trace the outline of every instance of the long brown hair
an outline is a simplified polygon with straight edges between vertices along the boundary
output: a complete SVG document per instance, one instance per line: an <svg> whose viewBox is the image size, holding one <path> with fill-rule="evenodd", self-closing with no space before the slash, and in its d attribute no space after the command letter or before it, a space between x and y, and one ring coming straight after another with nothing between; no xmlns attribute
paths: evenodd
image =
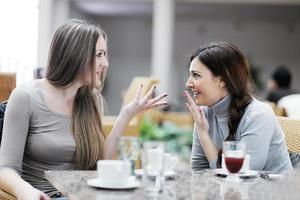
<svg viewBox="0 0 300 200"><path fill-rule="evenodd" d="M106 39L106 35L99 25L80 20L70 20L59 27L55 32L51 42L47 67L46 78L49 82L55 86L65 88L70 86L81 77L85 77L86 74L91 74L91 81L85 85L81 86L77 91L73 104L71 124L71 128L74 135L76 145L75 154L75 169L91 169L95 167L97 160L104 158L104 149L105 135L104 135L101 121L103 102L100 92L96 90L97 87L95 73L95 53L96 43L99 37ZM101 81L102 87L104 86L105 71Z"/></svg>
<svg viewBox="0 0 300 200"><path fill-rule="evenodd" d="M236 132L239 123L245 111L246 107L250 104L252 100L251 93L251 82L248 62L246 58L243 54L234 44L223 42L216 43L211 43L207 45L202 46L192 54L190 61L192 61L196 56L200 62L207 66L214 76L220 76L224 82L227 90L231 96L231 100L229 108L229 119L228 124L229 130L229 134L226 140L235 140ZM221 149L219 152L221 153Z"/></svg>

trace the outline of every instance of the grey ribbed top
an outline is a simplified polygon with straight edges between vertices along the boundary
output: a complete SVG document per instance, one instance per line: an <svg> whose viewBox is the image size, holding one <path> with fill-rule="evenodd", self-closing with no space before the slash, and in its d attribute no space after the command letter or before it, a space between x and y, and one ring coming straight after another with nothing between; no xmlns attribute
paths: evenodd
<svg viewBox="0 0 300 200"><path fill-rule="evenodd" d="M272 110L268 105L254 98L253 100L247 107L244 114L239 123L236 133L236 140L244 141L247 145L247 153L250 154L250 169L255 170L261 170L270 171L274 173L278 173L289 172L293 170L289 157L283 133L277 119ZM209 135L218 150L222 148L222 143L227 137L229 133L228 123L229 117L228 109L231 99L229 95L211 107L205 107L205 112L209 125ZM209 163L203 150L195 127L193 137L193 144L191 158L191 165L192 169L197 170L208 168L216 169L216 160L214 160Z"/></svg>
<svg viewBox="0 0 300 200"><path fill-rule="evenodd" d="M44 170L66 170L73 169L74 156L75 150L75 142L70 127L70 121L72 117L50 111L45 102L41 85L41 80L34 80L15 89L12 93L9 100L5 114L2 142L0 152L0 167L8 167L14 169L21 175L23 179L27 181L36 188L45 192L50 196L57 192L44 177Z"/></svg>

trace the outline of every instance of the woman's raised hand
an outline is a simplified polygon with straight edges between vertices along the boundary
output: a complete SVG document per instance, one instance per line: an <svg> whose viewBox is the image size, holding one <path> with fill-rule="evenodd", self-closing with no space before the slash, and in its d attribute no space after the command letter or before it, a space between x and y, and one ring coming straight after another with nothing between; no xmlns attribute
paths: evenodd
<svg viewBox="0 0 300 200"><path fill-rule="evenodd" d="M147 92L145 96L142 96L141 93L143 85L141 85L138 90L137 93L132 101L122 109L129 117L132 117L137 114L142 113L152 108L169 105L168 104L167 101L164 100L164 99L167 95L168 94L159 95L161 96L154 97L154 93L156 86L155 84L148 92Z"/></svg>
<svg viewBox="0 0 300 200"><path fill-rule="evenodd" d="M194 121L198 129L199 129L202 131L208 132L209 128L209 125L206 117L202 106L197 106L194 100L187 91L184 91L184 95L188 101L185 103L188 109L192 115L194 119Z"/></svg>

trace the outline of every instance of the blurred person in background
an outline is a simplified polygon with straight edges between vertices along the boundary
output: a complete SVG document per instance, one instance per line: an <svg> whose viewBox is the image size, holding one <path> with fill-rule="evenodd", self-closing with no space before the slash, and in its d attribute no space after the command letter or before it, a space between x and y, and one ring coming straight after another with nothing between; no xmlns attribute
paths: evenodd
<svg viewBox="0 0 300 200"><path fill-rule="evenodd" d="M60 193L44 178L44 170L88 170L95 169L97 160L112 158L116 150L116 143L117 139L134 116L151 108L168 104L163 99L167 95L163 95L153 98L154 86L145 96L141 96L141 86L133 100L121 110L118 118L109 136L106 139L102 129L103 101L101 93L108 65L107 48L107 37L104 31L98 25L79 20L70 20L57 29L52 39L50 48L46 74L45 78L27 83L15 89L9 99L5 115L2 142L0 152L0 188L21 200L47 200L51 197L59 197Z"/></svg>
<svg viewBox="0 0 300 200"><path fill-rule="evenodd" d="M288 68L284 66L278 66L274 72L272 74L271 78L268 82L267 84L268 94L266 98L267 101L274 102L275 104L283 97L295 93L295 91L290 88L292 80L292 75Z"/></svg>
<svg viewBox="0 0 300 200"><path fill-rule="evenodd" d="M219 42L202 46L192 54L190 61L189 76L186 85L192 92L194 98L185 90L185 94L187 101L186 105L194 118L194 126L193 141L191 157L191 168L194 170L199 170L207 168L215 169L221 167L222 145L223 141L242 141L246 143L247 147L247 152L250 156L250 170L262 170L269 171L273 173L282 173L289 172L293 170L282 130L270 106L252 96L248 61L242 52L234 44L223 42Z"/></svg>

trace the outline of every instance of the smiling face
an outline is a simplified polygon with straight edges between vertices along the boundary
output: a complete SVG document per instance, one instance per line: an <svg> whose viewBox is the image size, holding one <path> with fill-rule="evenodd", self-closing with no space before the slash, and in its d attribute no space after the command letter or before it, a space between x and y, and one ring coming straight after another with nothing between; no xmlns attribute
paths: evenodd
<svg viewBox="0 0 300 200"><path fill-rule="evenodd" d="M95 80L96 88L98 88L98 89L102 87L104 83L103 82L105 78L107 68L108 68L107 48L107 43L103 36L99 36L99 37L96 43L94 59L95 59L94 65L94 69L91 70L91 69L88 63L85 69L88 69L88 71L83 78L84 79L80 79L82 83L82 84L93 85L93 79ZM93 75L90 74L93 73Z"/></svg>
<svg viewBox="0 0 300 200"><path fill-rule="evenodd" d="M190 65L190 75L187 81L186 85L193 93L197 104L200 105L211 106L216 103L227 95L228 93L224 82L222 81L220 76L214 76L210 70L202 63L199 61L198 57L197 57L192 60L192 61Z"/></svg>
<svg viewBox="0 0 300 200"><path fill-rule="evenodd" d="M104 84L101 82L103 81L105 77L104 77L109 64L108 65L107 50L107 43L103 36L100 36L97 41L96 46L95 64L96 82L97 87L99 87Z"/></svg>

